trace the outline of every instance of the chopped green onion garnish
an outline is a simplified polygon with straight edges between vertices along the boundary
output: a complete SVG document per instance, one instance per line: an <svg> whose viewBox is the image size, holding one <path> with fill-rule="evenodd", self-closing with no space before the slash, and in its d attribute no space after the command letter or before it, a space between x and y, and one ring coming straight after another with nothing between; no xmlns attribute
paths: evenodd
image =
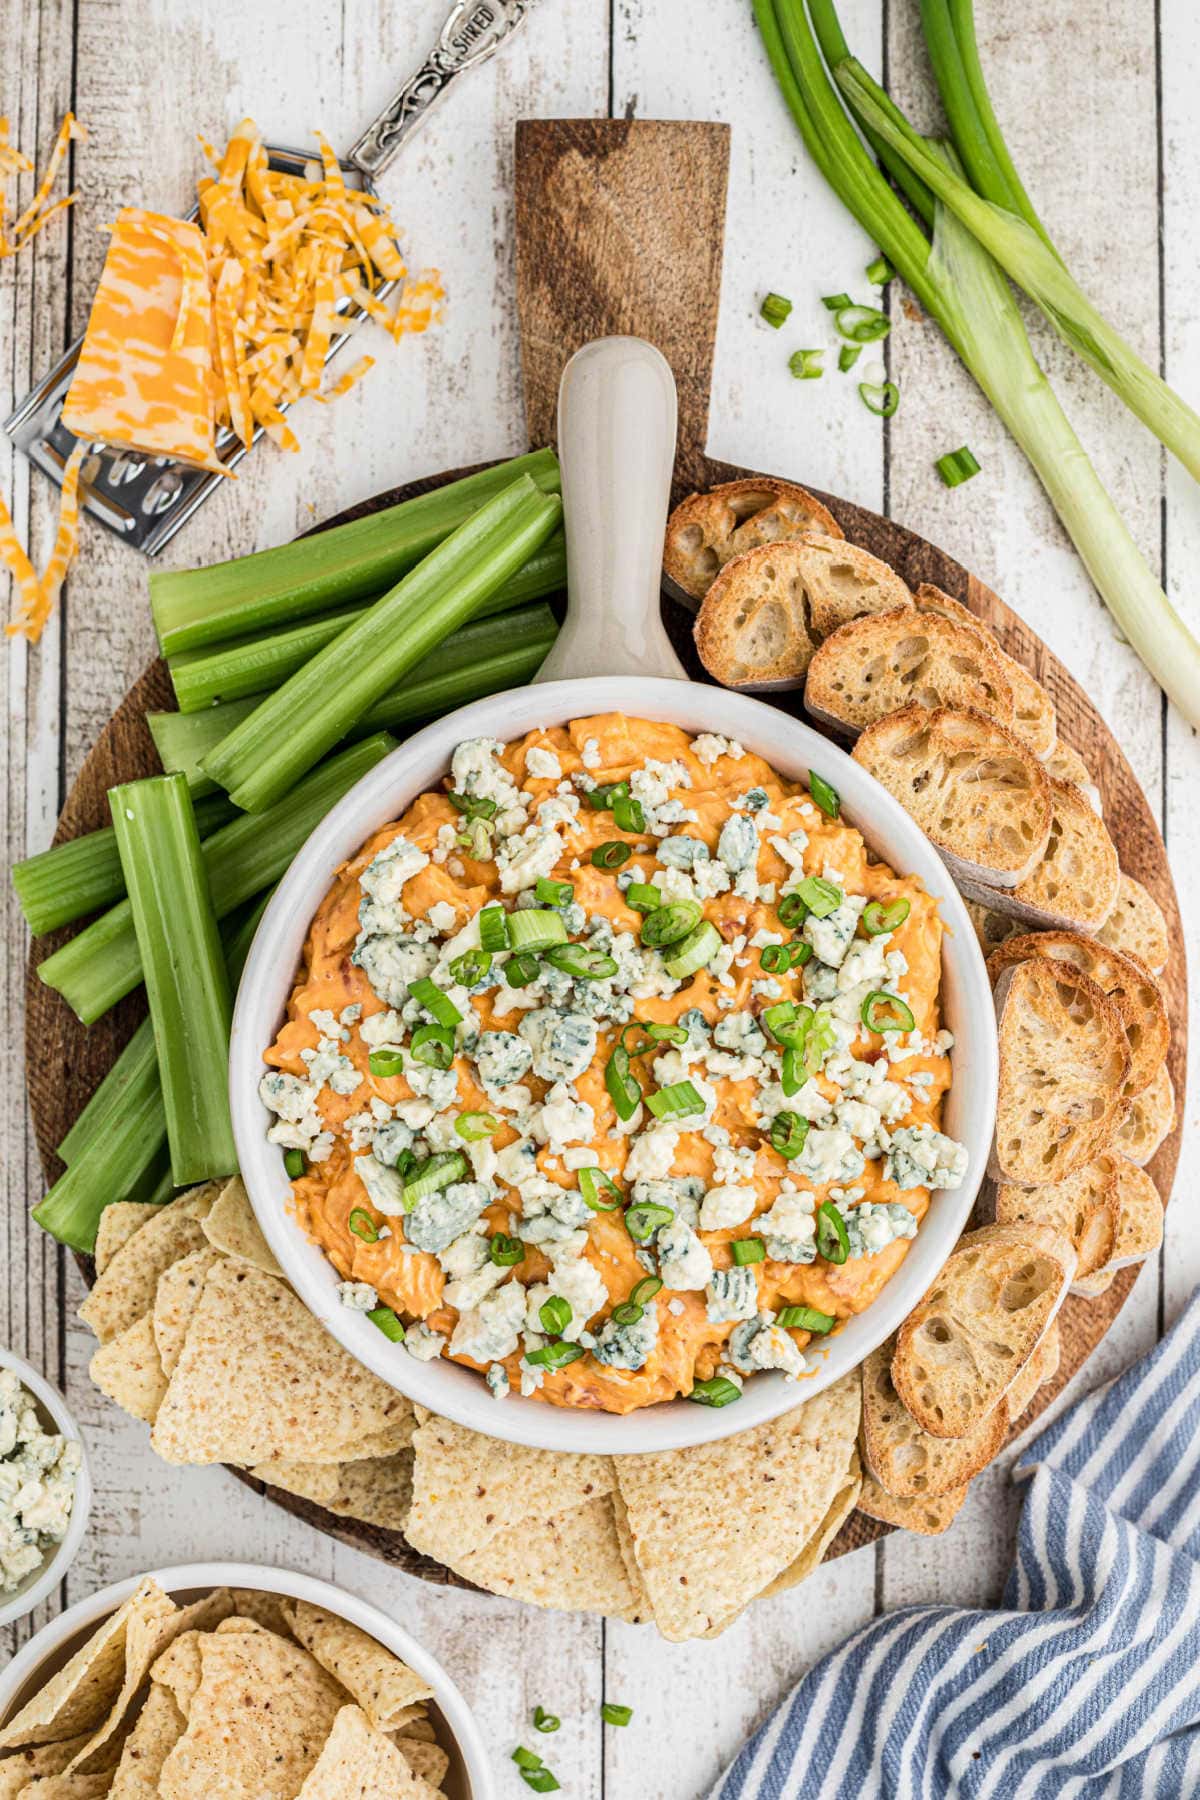
<svg viewBox="0 0 1200 1800"><path fill-rule="evenodd" d="M980 465L969 448L964 446L958 450L944 455L936 460L935 466L945 486L952 488L958 486L980 472Z"/></svg>
<svg viewBox="0 0 1200 1800"><path fill-rule="evenodd" d="M643 1317L644 1309L642 1305L632 1301L627 1301L616 1306L613 1310L611 1316L614 1322L620 1325L631 1325L636 1323Z"/></svg>
<svg viewBox="0 0 1200 1800"><path fill-rule="evenodd" d="M783 972L792 968L804 965L812 957L812 946L802 940L795 940L786 944L765 946L760 953L760 962L763 969L769 973Z"/></svg>
<svg viewBox="0 0 1200 1800"><path fill-rule="evenodd" d="M844 897L842 889L823 877L807 876L797 884L795 891L805 903L813 917L821 919L830 915L841 905Z"/></svg>
<svg viewBox="0 0 1200 1800"><path fill-rule="evenodd" d="M834 1265L844 1264L849 1254L849 1238L845 1222L833 1202L826 1199L817 1209L817 1247L820 1255Z"/></svg>
<svg viewBox="0 0 1200 1800"><path fill-rule="evenodd" d="M681 942L671 947L670 953L663 958L668 973L678 979L690 976L708 964L722 947L720 935L715 926L708 920L703 920Z"/></svg>
<svg viewBox="0 0 1200 1800"><path fill-rule="evenodd" d="M786 1160L791 1160L803 1150L809 1130L809 1120L794 1112L785 1110L775 1116L770 1126L769 1141L778 1154Z"/></svg>
<svg viewBox="0 0 1200 1800"><path fill-rule="evenodd" d="M806 1005L798 1005L793 1001L781 1001L765 1009L761 1016L761 1022L778 1042L786 1046L800 1046L814 1017L812 1008Z"/></svg>
<svg viewBox="0 0 1200 1800"><path fill-rule="evenodd" d="M712 1407L722 1407L738 1400L741 1396L741 1390L734 1382L725 1377L716 1376L695 1383L688 1398L696 1403Z"/></svg>
<svg viewBox="0 0 1200 1800"><path fill-rule="evenodd" d="M453 807L469 819L490 819L497 813L497 802L494 798L468 795L451 790L447 796Z"/></svg>
<svg viewBox="0 0 1200 1800"><path fill-rule="evenodd" d="M663 902L663 895L658 887L645 883L631 882L623 896L627 905L633 910L645 913L661 906Z"/></svg>
<svg viewBox="0 0 1200 1800"><path fill-rule="evenodd" d="M538 1705L534 1711L532 1721L535 1729L543 1733L554 1733L561 1727L561 1719L557 1716L546 1712L542 1706Z"/></svg>
<svg viewBox="0 0 1200 1800"><path fill-rule="evenodd" d="M630 1236L637 1242L644 1243L662 1226L671 1222L675 1215L673 1208L660 1204L648 1202L629 1208L625 1215L625 1224Z"/></svg>
<svg viewBox="0 0 1200 1800"><path fill-rule="evenodd" d="M872 991L863 1002L860 1014L862 1022L869 1030L877 1033L910 1032L915 1029L915 1020L911 1009L901 998L882 991Z"/></svg>
<svg viewBox="0 0 1200 1800"><path fill-rule="evenodd" d="M455 1133L468 1142L478 1142L489 1138L494 1135L500 1126L500 1121L496 1114L480 1111L467 1111L458 1116L455 1122Z"/></svg>
<svg viewBox="0 0 1200 1800"><path fill-rule="evenodd" d="M645 831L645 815L641 802L635 798L627 796L621 796L614 800L612 809L615 826L622 831L632 833L640 833Z"/></svg>
<svg viewBox="0 0 1200 1800"><path fill-rule="evenodd" d="M794 1305L782 1308L777 1315L775 1322L785 1329L803 1329L818 1335L823 1335L831 1331L836 1322L836 1317L806 1305Z"/></svg>
<svg viewBox="0 0 1200 1800"><path fill-rule="evenodd" d="M881 286L885 285L893 278L895 271L886 256L880 255L869 264L865 271L866 278L872 285Z"/></svg>
<svg viewBox="0 0 1200 1800"><path fill-rule="evenodd" d="M629 796L631 789L627 779L614 783L600 784L587 792L585 797L590 808L599 811L611 809L615 800Z"/></svg>
<svg viewBox="0 0 1200 1800"><path fill-rule="evenodd" d="M533 1366L555 1369L564 1367L583 1356L586 1352L580 1344L561 1341L527 1352L525 1360Z"/></svg>
<svg viewBox="0 0 1200 1800"><path fill-rule="evenodd" d="M514 1267L523 1260L525 1247L520 1239L503 1233L497 1233L489 1239L488 1256L493 1265L500 1267Z"/></svg>
<svg viewBox="0 0 1200 1800"><path fill-rule="evenodd" d="M541 972L541 960L537 955L527 952L521 952L510 957L504 968L505 982L512 987L524 987L537 980Z"/></svg>
<svg viewBox="0 0 1200 1800"><path fill-rule="evenodd" d="M768 324L777 329L783 325L793 310L792 300L771 291L764 297L760 309L760 315Z"/></svg>
<svg viewBox="0 0 1200 1800"><path fill-rule="evenodd" d="M512 1753L512 1760L522 1769L533 1770L542 1767L542 1759L539 1755L519 1745Z"/></svg>
<svg viewBox="0 0 1200 1800"><path fill-rule="evenodd" d="M509 940L513 950L517 952L539 951L568 940L566 926L559 912L546 909L530 908L515 911L508 915Z"/></svg>
<svg viewBox="0 0 1200 1800"><path fill-rule="evenodd" d="M605 1066L605 1084L619 1119L624 1122L632 1118L642 1100L642 1090L632 1073L629 1052L619 1043L610 1054Z"/></svg>
<svg viewBox="0 0 1200 1800"><path fill-rule="evenodd" d="M678 942L687 936L701 919L701 907L693 900L681 900L656 906L646 917L641 928L641 941L648 946L661 948Z"/></svg>
<svg viewBox="0 0 1200 1800"><path fill-rule="evenodd" d="M898 897L888 902L870 901L862 913L863 929L869 937L893 932L908 919L911 909L911 903L907 897Z"/></svg>
<svg viewBox="0 0 1200 1800"><path fill-rule="evenodd" d="M350 1232L366 1243L376 1243L379 1238L378 1229L369 1214L363 1208L353 1208L349 1214L348 1225Z"/></svg>
<svg viewBox="0 0 1200 1800"><path fill-rule="evenodd" d="M454 1035L452 1029L437 1023L418 1027L412 1035L409 1048L413 1061L423 1066L444 1070L449 1069L453 1061L454 1047Z"/></svg>
<svg viewBox="0 0 1200 1800"><path fill-rule="evenodd" d="M405 1184L402 1197L404 1212L410 1212L424 1198L464 1179L468 1170L467 1159L460 1151L437 1153L419 1164L414 1178Z"/></svg>
<svg viewBox="0 0 1200 1800"><path fill-rule="evenodd" d="M736 1266L750 1265L765 1260L765 1245L762 1239L754 1237L744 1239L733 1241L730 1246L733 1261Z"/></svg>
<svg viewBox="0 0 1200 1800"><path fill-rule="evenodd" d="M593 865L599 868L609 870L618 868L628 861L633 852L627 843L617 840L609 840L595 847L591 852L590 859Z"/></svg>
<svg viewBox="0 0 1200 1800"><path fill-rule="evenodd" d="M473 987L489 973L492 965L492 953L481 948L472 948L452 960L450 964L450 973L456 982L468 988Z"/></svg>
<svg viewBox="0 0 1200 1800"><path fill-rule="evenodd" d="M578 1171L579 1190L584 1200L590 1209L596 1212L608 1212L617 1210L623 1202L622 1191L607 1173L598 1167L590 1166Z"/></svg>
<svg viewBox="0 0 1200 1800"><path fill-rule="evenodd" d="M785 1096L790 1098L800 1091L806 1079L806 1072L802 1062L799 1046L790 1045L785 1048L782 1059L781 1078L781 1088Z"/></svg>
<svg viewBox="0 0 1200 1800"><path fill-rule="evenodd" d="M482 819L475 819L467 822L457 834L456 841L469 857L477 861L488 861L493 859L493 827L489 821Z"/></svg>
<svg viewBox="0 0 1200 1800"><path fill-rule="evenodd" d="M668 1085L647 1096L646 1105L657 1119L678 1119L704 1113L706 1104L689 1079Z"/></svg>
<svg viewBox="0 0 1200 1800"><path fill-rule="evenodd" d="M851 297L845 292L822 297L822 304L826 309L836 313L853 304Z"/></svg>
<svg viewBox="0 0 1200 1800"><path fill-rule="evenodd" d="M862 353L862 346L855 344L844 344L839 348L838 361L839 372L848 372L852 369Z"/></svg>
<svg viewBox="0 0 1200 1800"><path fill-rule="evenodd" d="M638 1282L631 1292L629 1298L631 1302L644 1307L663 1289L663 1282L658 1276L647 1276Z"/></svg>
<svg viewBox="0 0 1200 1800"><path fill-rule="evenodd" d="M566 1299L557 1295L552 1295L539 1307L539 1320L544 1331L551 1336L559 1337L571 1322L572 1316L572 1308Z"/></svg>
<svg viewBox="0 0 1200 1800"><path fill-rule="evenodd" d="M508 915L501 906L492 904L486 907L479 914L480 945L483 950L490 952L502 951L509 947Z"/></svg>
<svg viewBox="0 0 1200 1800"><path fill-rule="evenodd" d="M887 336L891 327L887 315L878 309L852 303L839 309L835 318L835 324L840 336L859 344L863 344L880 340Z"/></svg>
<svg viewBox="0 0 1200 1800"><path fill-rule="evenodd" d="M555 906L565 906L571 902L574 892L573 885L569 882L555 880L549 877L540 876L535 885L535 898L544 905Z"/></svg>
<svg viewBox="0 0 1200 1800"><path fill-rule="evenodd" d="M568 943L550 947L545 953L544 961L569 974L572 978L584 980L600 980L609 979L618 973L618 964L612 956L594 947L577 943Z"/></svg>
<svg viewBox="0 0 1200 1800"><path fill-rule="evenodd" d="M836 820L840 817L840 795L818 772L809 769L809 788L810 796L815 805L831 819Z"/></svg>
<svg viewBox="0 0 1200 1800"><path fill-rule="evenodd" d="M306 1167L306 1160L303 1152L297 1148L285 1151L284 1160L285 1171L291 1180L300 1179L304 1175Z"/></svg>
<svg viewBox="0 0 1200 1800"><path fill-rule="evenodd" d="M395 1312L391 1307L383 1305L368 1312L366 1316L383 1334L390 1341L396 1343L405 1341L405 1328Z"/></svg>
<svg viewBox="0 0 1200 1800"><path fill-rule="evenodd" d="M787 929L791 929L803 923L809 912L808 905L798 893L794 891L784 894L779 900L777 910L780 921Z"/></svg>
<svg viewBox="0 0 1200 1800"><path fill-rule="evenodd" d="M899 386L893 380L880 383L861 382L857 387L860 398L869 411L878 417L891 418L897 412L900 400Z"/></svg>
<svg viewBox="0 0 1200 1800"><path fill-rule="evenodd" d="M615 1703L605 1702L601 1708L601 1716L604 1722L616 1726L628 1726L633 1716L633 1711L632 1707Z"/></svg>
<svg viewBox="0 0 1200 1800"><path fill-rule="evenodd" d="M427 975L409 983L409 995L419 1003L434 1019L439 1025L449 1029L462 1022L463 1015L443 991Z"/></svg>
<svg viewBox="0 0 1200 1800"><path fill-rule="evenodd" d="M560 1784L549 1769L543 1766L536 1769L522 1769L521 1774L523 1780L534 1792L547 1793L560 1790Z"/></svg>
<svg viewBox="0 0 1200 1800"><path fill-rule="evenodd" d="M788 367L793 377L802 380L821 378L824 372L823 361L825 352L823 348L798 349L789 358Z"/></svg>

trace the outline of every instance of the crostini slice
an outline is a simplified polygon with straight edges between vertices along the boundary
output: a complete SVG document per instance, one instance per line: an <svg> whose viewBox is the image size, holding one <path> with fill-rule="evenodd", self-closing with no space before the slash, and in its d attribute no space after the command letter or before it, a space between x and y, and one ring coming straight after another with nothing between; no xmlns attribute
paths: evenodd
<svg viewBox="0 0 1200 1800"><path fill-rule="evenodd" d="M681 599L694 606L702 600L721 569L735 557L757 545L795 538L811 528L838 539L842 530L826 507L802 487L773 477L741 478L686 497L668 518L664 547L664 574Z"/></svg>
<svg viewBox="0 0 1200 1800"><path fill-rule="evenodd" d="M849 540L810 530L799 539L801 563L813 631L819 642L853 619L913 606L913 597L906 583L889 565Z"/></svg>
<svg viewBox="0 0 1200 1800"><path fill-rule="evenodd" d="M841 732L856 734L890 714L915 704L931 711L941 708L974 709L999 724L1012 725L1013 693L1000 660L984 634L935 615L920 616L911 606L853 619L826 637L809 663L804 706L815 719Z"/></svg>
<svg viewBox="0 0 1200 1800"><path fill-rule="evenodd" d="M1141 883L1123 871L1120 875L1117 898L1113 908L1097 935L1101 943L1137 958L1155 975L1160 974L1166 963L1169 952L1168 928L1162 909Z"/></svg>
<svg viewBox="0 0 1200 1800"><path fill-rule="evenodd" d="M1173 1083L1165 1063L1159 1069L1149 1086L1134 1096L1127 1115L1116 1134L1115 1147L1134 1164L1142 1166L1149 1162L1175 1124L1175 1093Z"/></svg>
<svg viewBox="0 0 1200 1800"><path fill-rule="evenodd" d="M938 1497L905 1498L892 1495L867 1472L864 1477L857 1504L859 1510L871 1518L927 1536L939 1535L951 1525L966 1500L969 1484Z"/></svg>
<svg viewBox="0 0 1200 1800"><path fill-rule="evenodd" d="M1002 662L1013 697L1012 729L1039 758L1045 759L1053 752L1057 739L1057 723L1055 707L1048 693L1025 666L1002 649L993 633L970 609L933 584L923 583L913 592L914 603L923 612L943 617L973 630L983 636Z"/></svg>
<svg viewBox="0 0 1200 1800"><path fill-rule="evenodd" d="M1103 820L1078 787L1051 778L1052 814L1050 833L1043 856L1030 875L1014 889L1000 890L966 877L960 884L965 895L1030 926L1070 929L1098 933L1116 905L1120 879L1118 854Z"/></svg>
<svg viewBox="0 0 1200 1800"><path fill-rule="evenodd" d="M694 629L696 648L708 673L724 686L755 691L800 687L816 649L801 564L801 544L797 541L782 541L750 549L727 563L713 582L701 605Z"/></svg>
<svg viewBox="0 0 1200 1800"><path fill-rule="evenodd" d="M936 1498L963 1486L994 1459L1005 1439L1009 1420L1004 1407L996 1407L976 1420L965 1435L955 1438L937 1437L924 1430L910 1414L895 1389L891 1366L896 1344L894 1336L871 1353L862 1366L862 1442L866 1467L882 1487L897 1497Z"/></svg>
<svg viewBox="0 0 1200 1800"><path fill-rule="evenodd" d="M1048 1225L1071 1240L1077 1254L1076 1280L1096 1272L1111 1259L1116 1239L1119 1208L1118 1189L1119 1165L1125 1160L1112 1152L1103 1152L1080 1169L1058 1181L1031 1188L1001 1184L996 1191L994 1206L995 1222L1016 1225L1032 1223Z"/></svg>

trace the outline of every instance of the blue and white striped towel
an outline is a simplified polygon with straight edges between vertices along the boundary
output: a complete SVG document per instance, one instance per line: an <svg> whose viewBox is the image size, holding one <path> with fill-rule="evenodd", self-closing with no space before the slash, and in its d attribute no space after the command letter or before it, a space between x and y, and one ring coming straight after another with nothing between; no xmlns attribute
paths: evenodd
<svg viewBox="0 0 1200 1800"><path fill-rule="evenodd" d="M1015 1800L1070 1796L1175 1800L1200 1795L1200 1290L1153 1354L1063 1415L1025 1450L1015 1474L1032 1477L1023 1508L1016 1560L999 1611L966 1611L937 1606L909 1607L875 1620L814 1668L751 1740L714 1790L711 1800Z"/></svg>

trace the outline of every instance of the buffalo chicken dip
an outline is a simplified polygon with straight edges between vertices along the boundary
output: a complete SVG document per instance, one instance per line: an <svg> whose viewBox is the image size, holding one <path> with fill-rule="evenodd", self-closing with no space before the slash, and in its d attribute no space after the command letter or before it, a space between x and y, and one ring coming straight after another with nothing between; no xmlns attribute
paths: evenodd
<svg viewBox="0 0 1200 1800"><path fill-rule="evenodd" d="M456 748L444 791L425 793L342 868L318 912L261 1091L290 1176L297 1216L342 1277L340 1296L419 1360L444 1356L479 1370L492 1392L620 1413L680 1397L724 1406L758 1370L802 1377L809 1345L870 1304L898 1267L935 1190L963 1182L967 1152L939 1130L953 1040L939 1022L942 921L920 882L875 860L822 777L794 785L733 741L610 713L531 733L518 743L472 739Z"/></svg>

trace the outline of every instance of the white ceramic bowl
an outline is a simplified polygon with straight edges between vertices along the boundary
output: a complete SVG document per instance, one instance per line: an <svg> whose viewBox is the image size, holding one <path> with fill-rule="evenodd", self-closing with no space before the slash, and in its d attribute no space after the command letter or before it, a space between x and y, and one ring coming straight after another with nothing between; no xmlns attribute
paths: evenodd
<svg viewBox="0 0 1200 1800"><path fill-rule="evenodd" d="M81 1457L71 1514L64 1539L47 1556L41 1567L30 1574L14 1593L0 1597L0 1627L9 1624L27 1615L59 1584L78 1552L87 1526L92 1493L86 1446L79 1428L61 1395L38 1371L11 1351L0 1347L0 1368L12 1370L36 1400L44 1428L79 1444Z"/></svg>
<svg viewBox="0 0 1200 1800"><path fill-rule="evenodd" d="M490 1763L478 1725L453 1680L427 1650L377 1608L325 1582L298 1573L251 1564L204 1562L148 1571L164 1590L182 1604L218 1586L238 1586L305 1600L358 1626L403 1660L433 1688L439 1742L452 1758L445 1785L449 1800L495 1800L496 1791ZM0 1724L36 1691L43 1687L99 1624L129 1598L141 1577L118 1582L69 1608L34 1637L0 1674Z"/></svg>
<svg viewBox="0 0 1200 1800"><path fill-rule="evenodd" d="M240 1165L258 1220L285 1273L312 1312L355 1357L386 1381L433 1411L491 1436L559 1451L632 1453L697 1444L747 1429L786 1412L860 1363L908 1314L937 1274L959 1236L985 1169L993 1131L998 1067L990 988L974 931L943 863L910 817L858 764L809 727L762 703L725 690L677 680L611 676L554 682L501 694L465 707L418 733L369 773L330 813L297 856L266 911L246 963L234 1013L230 1066L232 1116ZM937 1193L903 1263L874 1304L847 1324L818 1354L818 1367L800 1387L775 1374L754 1377L736 1406L713 1410L682 1400L623 1416L560 1408L513 1394L498 1403L477 1373L444 1359L421 1363L387 1340L366 1317L339 1304L335 1268L292 1218L282 1154L266 1140L271 1118L258 1097L263 1051L273 1040L286 1008L310 922L338 867L377 829L400 816L418 795L439 786L462 739L486 735L507 742L531 730L610 710L725 735L764 757L787 778L804 781L814 767L839 790L845 816L894 870L918 876L939 904L947 929L943 957L943 1012L956 1040L944 1128L968 1147L969 1175L960 1189Z"/></svg>

